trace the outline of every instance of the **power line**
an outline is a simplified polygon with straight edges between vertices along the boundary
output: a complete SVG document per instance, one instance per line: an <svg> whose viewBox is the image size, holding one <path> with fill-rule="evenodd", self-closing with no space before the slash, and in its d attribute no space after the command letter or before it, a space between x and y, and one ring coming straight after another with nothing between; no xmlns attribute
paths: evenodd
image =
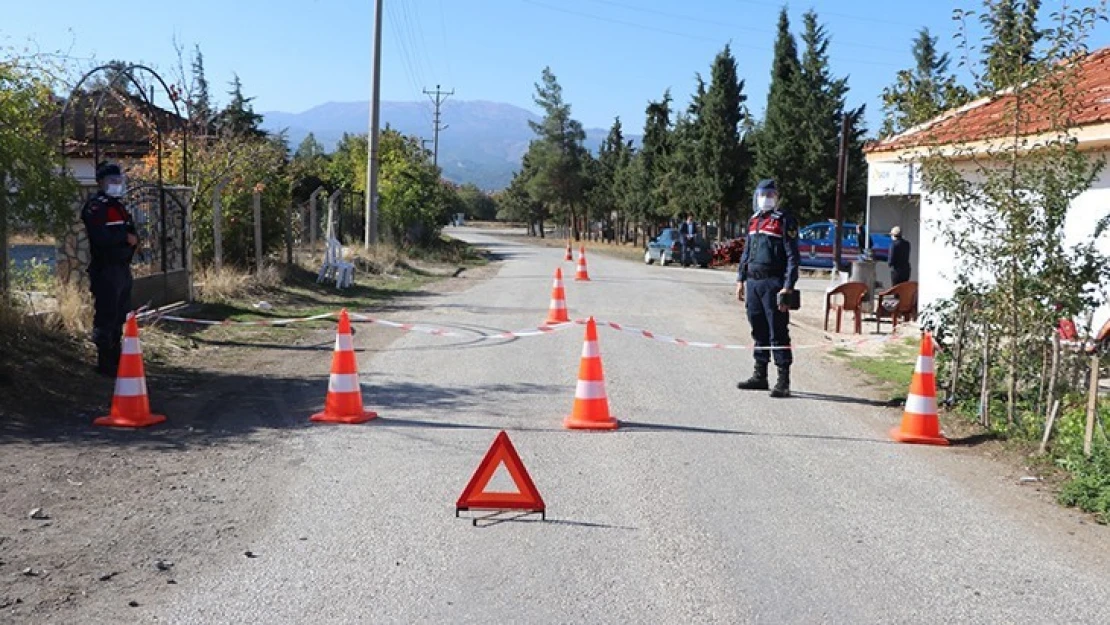
<svg viewBox="0 0 1110 625"><path fill-rule="evenodd" d="M521 0L525 3L530 4L550 10L595 20L627 26L647 31L652 31L695 40L708 41L719 43L721 39L702 36L649 26L621 19L606 17L569 9L532 0ZM866 65L871 65L885 67L899 67L898 64L859 59L852 59L836 56L830 56L830 60ZM766 51L766 48L752 45L739 44L732 42L729 46L734 49L744 49Z"/></svg>
<svg viewBox="0 0 1110 625"><path fill-rule="evenodd" d="M402 36L396 23L396 13L390 9L391 5L386 8L390 14L390 18L389 22L392 31L397 40L401 56L401 60L410 86L414 101L419 101L420 87L420 83L413 68L413 61L406 42L403 36ZM419 107L421 113L427 123L432 124L431 120L425 108Z"/></svg>
<svg viewBox="0 0 1110 625"><path fill-rule="evenodd" d="M694 16L658 10L611 0L591 0L595 3L607 5L648 14L652 14L670 18L705 24L709 24L730 29L742 30L767 34L772 34L777 32L776 30L742 25L725 22L715 19ZM848 41L838 41L837 46L869 49L887 52L903 52L905 50ZM822 13L826 15L835 15L830 13Z"/></svg>
<svg viewBox="0 0 1110 625"><path fill-rule="evenodd" d="M447 130L448 126L440 124L440 107L446 102L448 97L455 94L455 90L445 91L440 90L440 85L436 84L435 91L429 91L425 88L424 92L432 101L435 105L435 121L432 128L435 130L432 141L432 164L436 165L440 164L440 130Z"/></svg>
<svg viewBox="0 0 1110 625"><path fill-rule="evenodd" d="M445 11L443 5L443 0L438 0L438 3L440 11L440 19L441 31L443 42L443 53L441 58L444 60L447 68L448 77L454 82L453 74L450 62L450 55L448 52L448 43Z"/></svg>
<svg viewBox="0 0 1110 625"><path fill-rule="evenodd" d="M408 0L401 3L402 13L406 28L410 34L410 39L415 47L419 38L418 50L423 51L418 56L429 73L434 75L435 71L429 58L429 51L417 10L414 5L411 14Z"/></svg>

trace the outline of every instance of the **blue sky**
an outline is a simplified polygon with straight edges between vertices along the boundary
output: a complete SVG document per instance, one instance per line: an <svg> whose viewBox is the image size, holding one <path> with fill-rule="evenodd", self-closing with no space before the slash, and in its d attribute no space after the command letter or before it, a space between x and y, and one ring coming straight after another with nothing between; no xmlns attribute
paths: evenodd
<svg viewBox="0 0 1110 625"><path fill-rule="evenodd" d="M677 102L684 106L693 88L696 71L708 75L713 56L731 41L754 113L760 113L765 102L779 1L761 0L384 0L382 98L388 100L423 100L422 88L453 88L458 99L499 101L532 108L533 85L545 65L552 66L577 117L588 127L607 127L618 114L631 132L640 132L645 104L670 87ZM372 0L195 0L172 3L130 0L107 2L60 0L32 2L11 0L3 10L0 45L68 54L70 67L91 68L93 60L121 59L150 64L169 80L175 75L174 38L189 47L200 44L213 92L221 102L233 73L238 73L257 110L301 111L323 102L368 100L372 14ZM812 0L788 5L795 32L806 9L814 8L830 33L833 73L849 76L851 105L867 104L869 127L876 129L881 118L879 94L899 69L912 65L909 45L918 27L929 26L944 48L954 48L952 9L978 7L978 0ZM1092 43L1094 48L1110 41L1103 26Z"/></svg>

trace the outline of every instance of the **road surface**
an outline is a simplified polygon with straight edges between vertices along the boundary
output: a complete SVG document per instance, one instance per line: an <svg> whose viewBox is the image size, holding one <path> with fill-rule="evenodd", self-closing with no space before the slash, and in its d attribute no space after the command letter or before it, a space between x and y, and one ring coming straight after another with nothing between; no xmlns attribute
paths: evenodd
<svg viewBox="0 0 1110 625"><path fill-rule="evenodd" d="M554 266L573 276L559 249L535 248L465 228L455 234L488 246L506 261L494 278L465 292L443 295L403 320L457 328L466 339L405 333L384 350L359 355L366 403L382 417L363 426L311 427L300 440L308 456L293 479L275 489L281 499L276 522L256 528L250 557L231 552L202 571L177 571L179 584L167 603L136 608L138 618L174 623L834 623L1110 623L1108 532L1023 490L1004 470L967 449L906 446L889 443L886 431L900 419L899 411L871 404L853 386L851 373L814 350L798 350L793 399L736 391L734 382L750 373L750 353L683 348L602 329L600 342L612 412L623 424L613 433L569 432L560 426L572 404L582 340L581 328L535 338L478 342L474 334L533 327L545 317ZM667 268L591 255L589 284L566 281L572 317L594 316L695 340L748 343L748 330L731 295L731 274ZM549 521L520 520L476 527L454 516L454 502L499 430L507 430L548 505ZM363 325L364 333L394 331Z"/></svg>

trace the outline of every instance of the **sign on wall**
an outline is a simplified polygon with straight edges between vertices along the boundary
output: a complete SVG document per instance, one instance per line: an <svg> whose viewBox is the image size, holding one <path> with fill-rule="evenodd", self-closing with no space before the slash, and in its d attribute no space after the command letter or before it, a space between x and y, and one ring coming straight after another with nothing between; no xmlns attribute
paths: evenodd
<svg viewBox="0 0 1110 625"><path fill-rule="evenodd" d="M915 195L921 193L922 179L920 166L913 163L893 162L869 162L868 187L868 195L873 196L894 196Z"/></svg>

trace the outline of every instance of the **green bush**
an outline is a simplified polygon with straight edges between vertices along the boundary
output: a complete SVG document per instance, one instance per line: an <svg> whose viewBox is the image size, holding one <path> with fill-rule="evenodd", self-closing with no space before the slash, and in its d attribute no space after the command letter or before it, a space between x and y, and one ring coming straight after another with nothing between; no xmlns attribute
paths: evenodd
<svg viewBox="0 0 1110 625"><path fill-rule="evenodd" d="M1075 507L1094 514L1099 523L1110 523L1110 452L1104 444L1095 450L1090 459L1083 457L1081 453L1072 455L1060 461L1061 465L1070 472L1071 478L1063 487L1057 497L1061 504Z"/></svg>

